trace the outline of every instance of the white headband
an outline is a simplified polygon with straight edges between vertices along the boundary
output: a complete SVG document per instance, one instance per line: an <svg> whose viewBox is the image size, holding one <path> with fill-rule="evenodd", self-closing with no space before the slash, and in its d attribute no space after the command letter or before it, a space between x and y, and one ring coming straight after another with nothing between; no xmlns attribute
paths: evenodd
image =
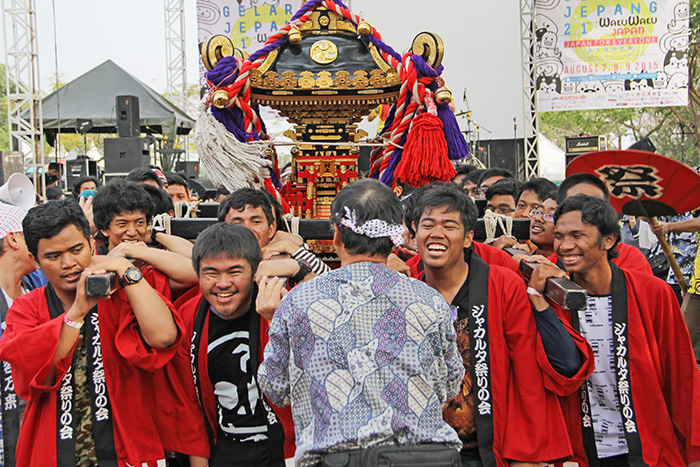
<svg viewBox="0 0 700 467"><path fill-rule="evenodd" d="M347 207L344 207L346 214L340 221L340 224L352 230L354 233L372 238L389 237L395 246L400 246L404 243L403 236L405 229L404 225L389 224L385 221L378 219L372 219L358 226L356 214L355 210L351 210Z"/></svg>

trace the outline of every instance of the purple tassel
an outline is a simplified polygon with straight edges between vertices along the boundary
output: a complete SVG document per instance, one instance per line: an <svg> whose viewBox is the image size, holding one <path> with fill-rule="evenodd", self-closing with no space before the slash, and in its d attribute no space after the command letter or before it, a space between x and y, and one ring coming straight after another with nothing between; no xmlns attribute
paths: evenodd
<svg viewBox="0 0 700 467"><path fill-rule="evenodd" d="M464 136L459 127L455 116L449 105L437 104L438 116L443 124L443 129L448 147L448 156L450 160L461 160L466 158L471 153Z"/></svg>
<svg viewBox="0 0 700 467"><path fill-rule="evenodd" d="M227 56L218 61L216 65L212 70L205 73L205 76L207 80L217 87L227 86L233 84L237 78L239 73L238 64L238 60L232 56Z"/></svg>
<svg viewBox="0 0 700 467"><path fill-rule="evenodd" d="M392 154L389 164L386 169L384 173L381 177L380 181L390 187L392 187L394 180L394 174L395 170L402 158L403 149L396 148ZM404 133L404 134L398 144L403 147L407 141L408 132Z"/></svg>
<svg viewBox="0 0 700 467"><path fill-rule="evenodd" d="M211 112L215 119L224 125L229 132L240 142L246 143L249 135L245 132L245 127L243 113L240 109L236 107L220 109L216 107L211 107Z"/></svg>
<svg viewBox="0 0 700 467"><path fill-rule="evenodd" d="M386 120L385 121L384 126L378 134L383 135L389 130L395 118L396 108L396 104L392 104ZM378 164L374 170L370 170L368 177L375 179L379 179L380 171L380 164ZM377 147L372 151L371 155L370 160L374 160L373 159L377 153L381 153L384 149L381 147ZM386 137L389 138L391 134L387 134Z"/></svg>

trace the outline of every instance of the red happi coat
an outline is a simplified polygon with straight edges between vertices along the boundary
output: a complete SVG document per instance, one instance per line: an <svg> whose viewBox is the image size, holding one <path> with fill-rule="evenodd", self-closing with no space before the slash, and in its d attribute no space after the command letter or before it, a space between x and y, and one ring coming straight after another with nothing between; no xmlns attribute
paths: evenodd
<svg viewBox="0 0 700 467"><path fill-rule="evenodd" d="M208 441L208 436L202 415L206 416L206 421L212 429L214 438L212 442L216 443L216 435L218 428L216 401L214 391L208 376L207 349L209 321L207 316L202 329L201 342L197 352L199 383L201 390L201 407L193 387L192 371L189 367L190 357L190 343L194 332L195 322L203 297L200 292L195 295L192 290L177 301L179 312L184 324L187 343L187 358L190 384L187 397L193 398L200 420L197 425L202 427L199 437L199 443L203 439ZM293 420L290 406L280 408L271 403L267 401L277 416L284 430L284 458L293 458L296 448ZM257 363L260 364L264 358L264 348L269 340L267 331L269 326L268 322L260 317L260 325L259 340L257 344ZM188 420L193 413L189 411L187 416ZM254 344L250 343L251 350Z"/></svg>
<svg viewBox="0 0 700 467"><path fill-rule="evenodd" d="M153 373L171 359L184 334L181 320L176 319L179 335L175 343L167 349L152 349L145 344L139 333L138 323L124 291L119 289L108 299L101 300L98 305L99 330L106 385L110 403L115 448L119 466L124 467L128 465L155 467L164 457L164 451L153 415L156 394L153 385ZM55 382L49 386L43 384L51 368L63 322L64 313L51 320L44 286L16 299L7 317L7 328L0 340L0 360L10 362L17 394L28 401L17 445L17 466L45 467L57 464L57 407L58 391L72 361L73 351L56 363ZM144 268L144 276L158 283L159 279L153 276L153 271ZM172 305L166 298L162 298L172 311Z"/></svg>
<svg viewBox="0 0 700 467"><path fill-rule="evenodd" d="M700 374L691 345L688 332L673 291L664 281L652 276L613 267L613 314L615 314L615 296L626 284L628 376L637 428L637 438L641 445L641 456L645 464L651 467L681 467L700 459ZM574 453L573 461L582 466L588 466L583 440L581 398L577 392L561 399ZM567 323L572 323L571 313L555 308L561 319Z"/></svg>
<svg viewBox="0 0 700 467"><path fill-rule="evenodd" d="M200 406L196 396L192 375L190 361L190 342L189 335L185 334L171 360L164 366L155 372L154 383L158 396L156 400L156 419L163 444L166 450L183 454L209 458L210 452L210 444L208 440ZM199 294L199 286L194 286L175 301L175 313L181 321L180 304ZM168 295L170 290L168 286Z"/></svg>
<svg viewBox="0 0 700 467"><path fill-rule="evenodd" d="M630 245L619 242L616 248L619 254L618 257L613 259L612 262L619 267L623 269L653 275L649 262L640 250ZM558 258L557 254L554 253L548 257L551 262L557 264ZM564 269L563 265L559 265L560 268Z"/></svg>
<svg viewBox="0 0 700 467"><path fill-rule="evenodd" d="M473 306L473 291L487 289L488 337L493 416L493 449L497 467L508 467L508 460L536 462L550 462L566 459L572 455L572 448L567 435L563 414L556 396L569 394L576 391L593 370L593 358L591 348L583 338L569 327L570 331L581 354L583 363L578 373L569 379L559 375L548 362L536 325L530 303L527 298L522 277L502 267L488 265L476 255L471 255L469 262L469 307ZM479 407L477 381L473 380L475 397L474 406ZM477 438L484 436L477 419ZM486 460L482 451L482 461Z"/></svg>

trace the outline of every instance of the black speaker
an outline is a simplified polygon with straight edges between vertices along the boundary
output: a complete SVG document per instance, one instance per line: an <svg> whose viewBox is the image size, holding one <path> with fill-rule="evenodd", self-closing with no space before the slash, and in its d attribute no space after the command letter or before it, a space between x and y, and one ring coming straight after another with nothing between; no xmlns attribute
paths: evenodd
<svg viewBox="0 0 700 467"><path fill-rule="evenodd" d="M581 154L576 154L566 153L565 156L565 166L568 166L574 159L580 155Z"/></svg>
<svg viewBox="0 0 700 467"><path fill-rule="evenodd" d="M179 172L184 173L187 179L195 178L199 178L199 162L195 161L181 161L176 163L176 171Z"/></svg>
<svg viewBox="0 0 700 467"><path fill-rule="evenodd" d="M656 147L649 138L643 138L625 149L634 150L638 150L650 152L656 152Z"/></svg>
<svg viewBox="0 0 700 467"><path fill-rule="evenodd" d="M66 171L67 183L66 185L68 189L72 189L73 185L80 177L91 176L98 178L98 173L97 162L87 159L66 160Z"/></svg>
<svg viewBox="0 0 700 467"><path fill-rule="evenodd" d="M134 96L116 96L118 137L136 137L140 136L140 124L139 101L138 97Z"/></svg>
<svg viewBox="0 0 700 467"><path fill-rule="evenodd" d="M217 188L211 180L207 179L189 179L188 181L190 188L192 192L196 193L200 200L204 201L210 199L217 199Z"/></svg>
<svg viewBox="0 0 700 467"><path fill-rule="evenodd" d="M111 174L125 174L137 167L146 166L150 164L150 150L147 138L130 137L132 138L108 138L104 139L105 172Z"/></svg>
<svg viewBox="0 0 700 467"><path fill-rule="evenodd" d="M517 178L522 175L524 160L524 140L520 138L516 140L512 139L494 140L481 140L478 145L477 156L488 168L497 168L509 170Z"/></svg>

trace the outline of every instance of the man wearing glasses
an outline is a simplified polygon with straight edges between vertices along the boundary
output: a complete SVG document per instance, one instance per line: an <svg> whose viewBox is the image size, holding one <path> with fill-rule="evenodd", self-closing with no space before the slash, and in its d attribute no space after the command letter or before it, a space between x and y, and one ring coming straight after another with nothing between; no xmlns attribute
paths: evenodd
<svg viewBox="0 0 700 467"><path fill-rule="evenodd" d="M510 217L514 217L518 192L522 183L512 179L502 179L497 181L487 189L486 194L487 203L486 208L491 210L496 213Z"/></svg>
<svg viewBox="0 0 700 467"><path fill-rule="evenodd" d="M530 240L538 248L532 253L548 257L554 253L553 245L554 239L554 215L557 205L554 193L552 196L546 199L529 213L531 219L530 232Z"/></svg>

